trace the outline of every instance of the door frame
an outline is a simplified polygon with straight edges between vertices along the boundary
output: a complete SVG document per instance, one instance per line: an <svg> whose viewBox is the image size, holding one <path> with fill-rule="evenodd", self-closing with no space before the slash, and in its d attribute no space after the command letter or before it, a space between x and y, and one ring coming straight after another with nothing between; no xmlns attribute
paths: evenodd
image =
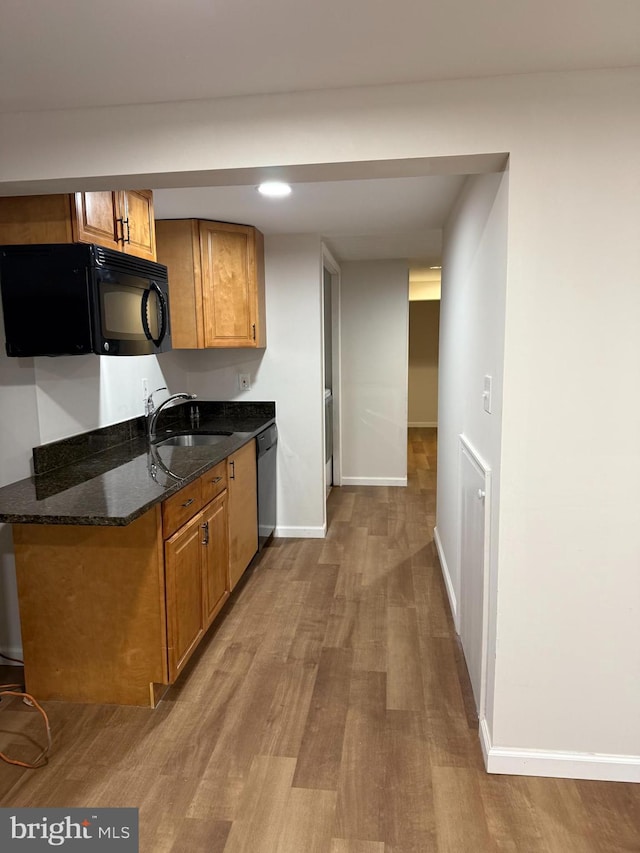
<svg viewBox="0 0 640 853"><path fill-rule="evenodd" d="M321 345L322 383L321 393L322 397L323 427L322 432L323 440L322 444L323 452L323 489L326 496L326 476L324 460L325 437L324 414L324 390L326 385L324 371L324 268L330 273L331 279L332 341L332 378L333 414L333 485L340 486L342 482L341 423L341 309L340 303L341 281L341 271L338 263L326 244L322 241L321 248L322 267L321 272L321 320L322 324Z"/></svg>

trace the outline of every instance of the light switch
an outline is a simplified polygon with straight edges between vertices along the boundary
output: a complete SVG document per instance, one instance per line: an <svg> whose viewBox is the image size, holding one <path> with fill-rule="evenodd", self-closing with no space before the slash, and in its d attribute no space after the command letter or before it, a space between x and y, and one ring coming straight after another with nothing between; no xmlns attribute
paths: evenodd
<svg viewBox="0 0 640 853"><path fill-rule="evenodd" d="M485 375L484 380L484 389L482 394L484 411L488 413L492 413L492 377L488 375Z"/></svg>

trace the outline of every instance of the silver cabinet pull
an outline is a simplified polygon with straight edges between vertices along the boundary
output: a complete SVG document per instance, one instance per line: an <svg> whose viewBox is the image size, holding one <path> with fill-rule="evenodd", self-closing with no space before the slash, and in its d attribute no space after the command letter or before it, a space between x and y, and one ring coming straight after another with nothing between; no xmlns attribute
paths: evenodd
<svg viewBox="0 0 640 853"><path fill-rule="evenodd" d="M216 484L222 480L222 476L217 476L210 482L215 485Z"/></svg>
<svg viewBox="0 0 640 853"><path fill-rule="evenodd" d="M207 546L209 542L209 521L202 523L201 527L203 531L203 535L202 544Z"/></svg>
<svg viewBox="0 0 640 853"><path fill-rule="evenodd" d="M186 508L187 507L194 503L194 498L189 498L188 500L183 503L182 502L182 507Z"/></svg>

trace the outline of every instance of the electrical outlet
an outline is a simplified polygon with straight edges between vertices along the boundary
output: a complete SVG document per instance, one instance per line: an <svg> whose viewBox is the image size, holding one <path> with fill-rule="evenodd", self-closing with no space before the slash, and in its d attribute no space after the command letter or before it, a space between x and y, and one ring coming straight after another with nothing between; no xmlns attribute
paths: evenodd
<svg viewBox="0 0 640 853"><path fill-rule="evenodd" d="M250 374L238 374L238 382L240 390L249 390L251 386L250 378Z"/></svg>
<svg viewBox="0 0 640 853"><path fill-rule="evenodd" d="M145 377L142 380L143 406L143 409L145 416L149 414L149 406L148 399L149 395L148 386L148 381Z"/></svg>

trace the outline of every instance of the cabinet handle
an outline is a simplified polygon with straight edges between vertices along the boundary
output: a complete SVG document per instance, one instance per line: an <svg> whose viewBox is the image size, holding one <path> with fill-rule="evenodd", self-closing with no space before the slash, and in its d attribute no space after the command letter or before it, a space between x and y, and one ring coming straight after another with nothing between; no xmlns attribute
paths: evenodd
<svg viewBox="0 0 640 853"><path fill-rule="evenodd" d="M230 463L231 469L230 479L234 480L235 478L235 461L231 459Z"/></svg>
<svg viewBox="0 0 640 853"><path fill-rule="evenodd" d="M214 485L218 483L222 480L222 478L221 476L217 476L210 482Z"/></svg>
<svg viewBox="0 0 640 853"><path fill-rule="evenodd" d="M256 323L252 324L252 331L253 339L255 342L256 338Z"/></svg>
<svg viewBox="0 0 640 853"><path fill-rule="evenodd" d="M115 227L116 235L115 233L116 238L116 242L121 242L124 244L125 240L124 235L124 221L122 217L116 219L116 229ZM118 233L118 223L120 223L121 229L121 237Z"/></svg>
<svg viewBox="0 0 640 853"><path fill-rule="evenodd" d="M203 531L203 535L202 544L207 546L209 542L209 523L208 521L200 525Z"/></svg>
<svg viewBox="0 0 640 853"><path fill-rule="evenodd" d="M182 507L187 508L185 507L189 507L193 502L194 504L194 498L189 498L186 502L182 503Z"/></svg>
<svg viewBox="0 0 640 853"><path fill-rule="evenodd" d="M123 224L123 243L131 243L130 232L129 218L127 217L127 218L122 220ZM127 237L125 241L124 234L124 225L126 222L127 230Z"/></svg>

